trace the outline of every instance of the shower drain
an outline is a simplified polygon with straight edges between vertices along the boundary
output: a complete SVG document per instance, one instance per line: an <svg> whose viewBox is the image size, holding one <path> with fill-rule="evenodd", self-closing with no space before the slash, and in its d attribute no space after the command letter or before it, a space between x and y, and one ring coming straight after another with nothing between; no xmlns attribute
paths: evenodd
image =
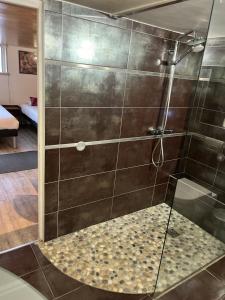
<svg viewBox="0 0 225 300"><path fill-rule="evenodd" d="M172 238L176 238L177 237L181 235L175 230L176 229L171 228L170 227L167 231L167 232Z"/></svg>

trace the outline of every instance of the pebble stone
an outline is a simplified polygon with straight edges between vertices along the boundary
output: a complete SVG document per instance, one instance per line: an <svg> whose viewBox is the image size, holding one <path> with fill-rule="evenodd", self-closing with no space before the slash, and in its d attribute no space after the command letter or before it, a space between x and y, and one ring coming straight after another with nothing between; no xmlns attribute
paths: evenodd
<svg viewBox="0 0 225 300"><path fill-rule="evenodd" d="M167 234L163 252L163 247L168 220L170 212L170 207L165 204L159 204L159 205L89 227L74 233L66 235L45 243L39 241L38 245L45 256L60 270L69 276L85 284L101 289L114 292L132 294L138 294L153 293L157 282L156 291L161 292L189 276L225 253L225 245L183 216L174 210L172 211L169 226L177 232L179 236L173 237ZM160 266L159 276L157 281L159 266ZM162 250L163 255L161 260Z"/></svg>

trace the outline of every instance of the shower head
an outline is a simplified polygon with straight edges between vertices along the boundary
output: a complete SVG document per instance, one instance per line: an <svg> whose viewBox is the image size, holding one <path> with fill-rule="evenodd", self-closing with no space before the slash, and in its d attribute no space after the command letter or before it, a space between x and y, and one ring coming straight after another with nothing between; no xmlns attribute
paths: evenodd
<svg viewBox="0 0 225 300"><path fill-rule="evenodd" d="M196 53L201 52L203 51L205 47L204 46L203 44L198 44L200 45L196 45L192 46L192 52Z"/></svg>
<svg viewBox="0 0 225 300"><path fill-rule="evenodd" d="M199 52L203 51L205 47L204 48L205 39L201 37L199 38L195 38L188 41L187 44L189 46L192 48L192 52L198 53Z"/></svg>

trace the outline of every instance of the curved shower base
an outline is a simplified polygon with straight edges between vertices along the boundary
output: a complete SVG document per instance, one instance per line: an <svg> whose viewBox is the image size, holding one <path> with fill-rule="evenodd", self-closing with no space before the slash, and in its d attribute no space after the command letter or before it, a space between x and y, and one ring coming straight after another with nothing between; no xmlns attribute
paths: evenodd
<svg viewBox="0 0 225 300"><path fill-rule="evenodd" d="M78 232L67 235L45 243L40 243L39 246L45 256L62 272L78 281L90 286L100 289L113 292L131 294L150 294L154 293L160 263L161 255L170 208L165 204L161 204L154 207L149 208L103 223L89 227ZM157 284L157 292L163 291L187 277L218 257L224 254L225 248L224 244L217 240L199 227L178 213L174 211L171 217L170 225L175 227L180 235L175 238L167 234L166 248L164 249L163 264L160 270L160 280ZM190 259L195 256L195 261Z"/></svg>

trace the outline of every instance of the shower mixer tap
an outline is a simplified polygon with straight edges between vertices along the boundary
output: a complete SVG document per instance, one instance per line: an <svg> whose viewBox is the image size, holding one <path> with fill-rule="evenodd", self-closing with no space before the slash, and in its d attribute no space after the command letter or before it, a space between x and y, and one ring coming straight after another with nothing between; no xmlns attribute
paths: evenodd
<svg viewBox="0 0 225 300"><path fill-rule="evenodd" d="M152 135L160 135L167 134L171 134L173 133L173 129L167 129L163 130L162 128L158 128L157 130L157 128L149 127L147 131L147 134Z"/></svg>

